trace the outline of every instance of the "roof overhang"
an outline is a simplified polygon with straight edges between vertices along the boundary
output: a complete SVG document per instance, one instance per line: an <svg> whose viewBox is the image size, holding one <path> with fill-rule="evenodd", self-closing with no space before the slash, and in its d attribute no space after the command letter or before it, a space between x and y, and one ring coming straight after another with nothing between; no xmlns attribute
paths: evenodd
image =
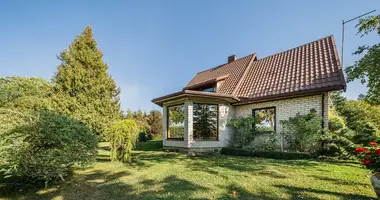
<svg viewBox="0 0 380 200"><path fill-rule="evenodd" d="M344 90L347 85L343 84L342 85L338 85L320 88L317 88L292 92L288 92L281 94L269 95L260 97L250 98L238 97L228 94L224 94L209 92L197 91L189 90L185 90L157 98L153 99L152 102L160 106L161 106L166 102L173 101L184 98L197 97L208 99L217 99L225 101L230 103L235 106L270 101L281 100L291 98L301 97L306 96L315 95L327 92L342 90Z"/></svg>
<svg viewBox="0 0 380 200"><path fill-rule="evenodd" d="M327 92L342 90L346 89L346 85L344 84L345 85L328 86L330 87L317 88L308 90L304 90L292 92L289 92L281 94L270 95L261 97L249 98L239 97L241 101L231 104L235 106L236 106L248 104L265 102L270 101L281 100L285 99L301 97L315 95Z"/></svg>
<svg viewBox="0 0 380 200"><path fill-rule="evenodd" d="M216 93L210 92L197 91L189 90L185 90L178 92L174 93L164 96L153 99L152 102L156 104L157 105L161 106L166 102L175 100L183 98L195 97L206 98L214 99L218 99L226 101L230 103L236 103L240 101L240 99L234 96L227 94Z"/></svg>

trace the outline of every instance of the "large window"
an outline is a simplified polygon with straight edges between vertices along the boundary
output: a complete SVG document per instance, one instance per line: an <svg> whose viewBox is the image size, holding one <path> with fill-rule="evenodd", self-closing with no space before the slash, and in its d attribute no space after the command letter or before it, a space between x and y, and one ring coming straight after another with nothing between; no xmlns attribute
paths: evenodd
<svg viewBox="0 0 380 200"><path fill-rule="evenodd" d="M255 132L268 133L275 133L275 122L276 120L275 115L276 115L275 111L275 107L271 107L267 108L253 109L254 125L254 130Z"/></svg>
<svg viewBox="0 0 380 200"><path fill-rule="evenodd" d="M172 106L168 107L168 122L167 139L172 139L183 140L184 138L184 105L175 105L177 106Z"/></svg>
<svg viewBox="0 0 380 200"><path fill-rule="evenodd" d="M197 140L218 140L218 105L210 104L206 104L194 103L193 106L193 138Z"/></svg>

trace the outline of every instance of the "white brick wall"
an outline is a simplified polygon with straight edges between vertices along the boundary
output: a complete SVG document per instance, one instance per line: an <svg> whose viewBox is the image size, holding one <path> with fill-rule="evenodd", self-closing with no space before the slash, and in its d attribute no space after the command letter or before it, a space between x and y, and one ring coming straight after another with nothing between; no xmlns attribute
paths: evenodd
<svg viewBox="0 0 380 200"><path fill-rule="evenodd" d="M307 114L312 109L314 109L323 116L324 126L327 127L328 123L328 94L321 95L308 96L306 97L293 98L282 100L273 101L246 105L236 107L236 117L252 115L252 110L255 109L269 107L276 107L276 127L277 139L278 143L277 145L279 150L287 147L282 138L280 132L281 134L282 129L280 121L289 119L289 117L294 117L298 113L302 114ZM257 138L252 144L253 146L257 146L261 145L257 142L261 139ZM324 109L322 109L322 98L324 99ZM322 110L324 112L322 115Z"/></svg>
<svg viewBox="0 0 380 200"><path fill-rule="evenodd" d="M286 120L290 117L294 117L298 113L303 114L307 114L311 109L315 109L319 113L322 115L322 95L315 95L313 96L301 97L297 98L293 98L282 100L266 102L261 103L244 105L236 107L236 117L252 115L252 110L254 109L268 107L276 107L276 131L278 134L281 130L280 120ZM328 113L328 99L326 94L325 97L325 102L324 115L323 113L325 125L327 125Z"/></svg>
<svg viewBox="0 0 380 200"><path fill-rule="evenodd" d="M185 132L184 141L178 141L166 140L167 126L167 107L163 105L163 145L169 147L196 148L218 148L228 146L232 136L232 129L226 126L229 120L234 117L245 116L252 115L252 110L254 109L268 107L276 107L276 131L278 135L281 131L280 120L286 120L290 117L294 116L298 113L303 114L307 114L312 108L322 115L322 95L314 95L305 97L293 98L281 100L238 106L232 106L228 104L219 104L219 132L218 141L197 141L193 140L193 102L187 100L184 104L185 108ZM327 127L328 119L328 95L325 93L324 102L324 114L323 112L325 128Z"/></svg>
<svg viewBox="0 0 380 200"><path fill-rule="evenodd" d="M269 107L276 107L276 130L278 134L281 130L280 121L289 119L289 117L294 117L298 113L302 114L300 115L306 114L311 110L309 109L314 109L322 115L322 95L316 95L312 96L302 97L282 100L265 102L261 103L254 104L250 104L236 107L236 117L252 115L252 111L253 109ZM324 119L325 127L327 127L328 115L328 95L325 94L324 103L325 104L324 111L324 115L323 113Z"/></svg>

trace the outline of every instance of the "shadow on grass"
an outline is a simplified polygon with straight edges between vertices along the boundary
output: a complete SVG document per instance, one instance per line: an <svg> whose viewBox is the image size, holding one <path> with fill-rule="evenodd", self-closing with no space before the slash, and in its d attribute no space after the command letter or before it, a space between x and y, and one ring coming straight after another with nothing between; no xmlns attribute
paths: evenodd
<svg viewBox="0 0 380 200"><path fill-rule="evenodd" d="M373 200L374 198L358 194L353 194L345 193L330 191L316 189L299 187L284 185L274 185L274 186L286 191L286 193L290 195L290 199L318 199L320 198L311 197L305 194L304 192L316 194L326 195L330 195L335 196L342 199L348 199L367 200Z"/></svg>
<svg viewBox="0 0 380 200"><path fill-rule="evenodd" d="M191 197L195 192L202 191L207 191L210 189L172 175L167 177L161 181L157 181L148 179L144 179L139 182L139 186L143 185L143 191L140 193L136 185L123 182L119 180L130 175L128 172L122 172L112 173L96 170L90 174L77 177L69 182L64 182L58 187L53 187L42 190L37 189L33 190L28 190L26 194L23 190L21 195L20 192L10 193L3 193L0 197L13 199L17 198L26 199L50 199L59 198L67 200L75 199L191 199ZM154 190L149 188L160 188Z"/></svg>
<svg viewBox="0 0 380 200"><path fill-rule="evenodd" d="M356 186L362 186L362 183L357 182L355 181L349 180L345 180L333 178L327 177L326 176L312 175L311 177L315 179L323 181L327 181L337 185L341 185Z"/></svg>
<svg viewBox="0 0 380 200"><path fill-rule="evenodd" d="M149 141L143 142L138 142L136 145L136 150L139 151L162 151L163 149L163 144L162 140L153 140Z"/></svg>
<svg viewBox="0 0 380 200"><path fill-rule="evenodd" d="M97 148L107 151L110 151L111 149L112 148L108 145L104 145L106 146L101 146Z"/></svg>
<svg viewBox="0 0 380 200"><path fill-rule="evenodd" d="M216 199L218 199L218 200L237 199L258 199L273 200L277 200L282 198L271 197L270 194L257 193L252 193L248 191L242 187L232 184L226 187L220 186L218 186L226 191ZM232 193L235 192L235 194Z"/></svg>
<svg viewBox="0 0 380 200"><path fill-rule="evenodd" d="M149 188L153 187L162 186L162 189L156 190L152 193L151 191L145 191L140 195L146 199L158 199L156 198L162 199L160 198L169 199L192 199L191 197L193 193L198 192L211 190L209 188L205 187L199 185L183 179L181 179L174 175L172 175L167 177L163 180L159 182L149 179L147 179L139 182L142 184L146 187Z"/></svg>
<svg viewBox="0 0 380 200"><path fill-rule="evenodd" d="M199 191L211 193L211 189L190 181L177 177L176 175L168 174L159 181L155 180L142 178L137 174L132 174L128 171L108 171L104 170L94 170L89 174L78 174L73 178L56 186L46 189L29 185L23 185L16 182L8 181L10 183L2 184L3 177L0 177L0 198L3 197L12 199L16 198L33 199L50 199L58 197L66 200L73 199L190 199ZM197 156L193 157L178 153L157 151L162 143L159 141L149 141L153 143L145 143L139 146L139 150L134 152L133 162L128 165L132 168L146 168L163 163L170 163L177 164L179 163L190 170L204 172L230 180L233 179L223 174L227 170L232 170L238 172L248 172L269 178L282 179L292 178L269 167L275 167L279 169L283 167L298 169L308 169L318 166L318 162L301 160L280 160L257 158L236 157L223 155L201 156ZM361 199L366 200L371 198L367 196L356 194L351 194L285 185L278 184L270 187L278 188L278 190L283 191L287 199L317 199L314 195L325 194L344 199ZM239 185L232 184L227 186L219 186L224 192L214 197L220 199L265 199L269 200L280 199L286 199L264 191L252 193ZM312 176L311 179L318 179L324 181L331 181L333 184L354 185L358 183L354 182L338 180L322 176ZM97 163L110 162L108 155L100 154L97 158ZM134 176L138 175L138 183L126 181L126 179L132 175ZM236 195L231 193L236 190ZM241 173L243 177L245 173Z"/></svg>
<svg viewBox="0 0 380 200"><path fill-rule="evenodd" d="M110 162L111 160L109 155L106 155L98 154L96 158L96 161L99 162L103 163L106 162Z"/></svg>
<svg viewBox="0 0 380 200"><path fill-rule="evenodd" d="M32 181L26 177L22 176L12 176L8 177L2 172L0 172L0 199L4 198L7 199L15 199L25 194L32 194L40 190L45 188L45 183L42 181ZM53 182L49 182L49 187L53 187L57 186L62 183L59 181L55 181L57 182L51 181ZM69 171L66 177L65 178L66 180L70 180L73 176L72 171Z"/></svg>
<svg viewBox="0 0 380 200"><path fill-rule="evenodd" d="M327 195L334 196L340 199L344 199L367 200L373 200L375 199L368 196L357 194L353 194L337 192L307 188L290 186L284 185L273 185L283 191L277 195L272 192L257 192L253 193L238 185L232 184L226 187L220 186L218 187L223 188L225 191L218 199L222 200L227 199L252 199L275 200L282 200L289 199L293 200L300 199L317 200L321 199L314 196L319 195ZM235 194L232 194L234 190ZM282 197L277 196L281 195Z"/></svg>

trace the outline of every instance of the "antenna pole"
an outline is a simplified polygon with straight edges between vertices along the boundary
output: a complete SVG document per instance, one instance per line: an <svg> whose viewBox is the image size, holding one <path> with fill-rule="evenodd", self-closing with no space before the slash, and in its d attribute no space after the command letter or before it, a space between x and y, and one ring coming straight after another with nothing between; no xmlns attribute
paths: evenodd
<svg viewBox="0 0 380 200"><path fill-rule="evenodd" d="M371 13L375 12L377 10L372 10L374 11L371 11L356 17L346 21L342 20L342 49L341 54L342 52L341 58L342 70L344 66L343 64L344 60L343 61L344 55L344 27L345 23L347 23L359 18L360 18Z"/></svg>

